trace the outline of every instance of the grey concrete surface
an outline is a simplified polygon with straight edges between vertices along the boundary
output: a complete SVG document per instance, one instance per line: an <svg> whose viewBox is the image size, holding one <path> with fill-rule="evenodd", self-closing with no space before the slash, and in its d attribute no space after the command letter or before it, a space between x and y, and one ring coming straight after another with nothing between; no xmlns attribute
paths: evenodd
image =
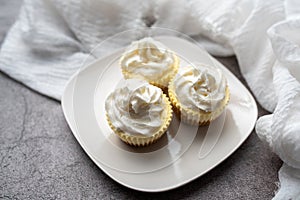
<svg viewBox="0 0 300 200"><path fill-rule="evenodd" d="M274 196L274 192L277 188L276 183L278 179L277 172L283 162L264 144L260 141L254 131L242 146L231 156L214 169L205 175L177 189L161 193L150 193L138 192L127 188L115 182L102 172L88 157L74 138L64 118L60 103L39 94L29 89L0 72L0 199L146 199L238 199L270 199ZM21 0L0 0L0 41L2 41L5 34L17 15ZM218 59L226 66L245 84L238 69L238 65L234 57ZM268 113L259 106L259 116Z"/></svg>

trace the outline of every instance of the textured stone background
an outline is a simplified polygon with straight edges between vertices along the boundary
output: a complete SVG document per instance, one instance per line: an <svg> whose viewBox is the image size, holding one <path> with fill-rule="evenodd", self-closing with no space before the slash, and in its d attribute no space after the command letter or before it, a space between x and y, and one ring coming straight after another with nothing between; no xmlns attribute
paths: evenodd
<svg viewBox="0 0 300 200"><path fill-rule="evenodd" d="M259 140L254 131L244 144L231 156L217 167L205 175L180 188L171 191L160 193L145 193L132 190L122 186L112 180L106 175L89 159L73 136L64 118L60 103L39 94L27 88L0 72L0 199L151 199L155 198L176 199L271 199L277 187L275 183L278 181L277 172L282 163L276 155L270 151L268 147ZM3 40L7 31L17 16L22 0L0 0L0 45ZM245 84L238 69L238 65L234 57L218 59L227 67ZM268 113L259 107L259 116Z"/></svg>

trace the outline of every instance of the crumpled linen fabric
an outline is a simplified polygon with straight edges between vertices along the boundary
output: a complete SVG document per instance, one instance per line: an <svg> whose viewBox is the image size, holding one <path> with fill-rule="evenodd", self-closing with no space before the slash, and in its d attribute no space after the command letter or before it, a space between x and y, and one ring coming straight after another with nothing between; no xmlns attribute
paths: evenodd
<svg viewBox="0 0 300 200"><path fill-rule="evenodd" d="M82 66L82 62L87 58L91 61L97 58L88 55L96 46L112 35L131 29L139 29L135 33L106 44L105 49L96 54L103 56L139 37L143 34L143 30L148 30L150 25L157 27L169 28L191 36L213 55L224 56L236 55L242 73L253 93L261 105L272 113L259 118L256 125L256 131L261 140L265 141L284 162L279 172L280 187L273 199L296 199L300 197L300 55L300 0L229 0L225 1L219 0L206 1L202 0L179 1L165 0L156 1L86 0L61 1L57 0L25 0L17 20L8 33L0 52L0 69L12 77L39 92L59 100L62 94L68 79Z"/></svg>

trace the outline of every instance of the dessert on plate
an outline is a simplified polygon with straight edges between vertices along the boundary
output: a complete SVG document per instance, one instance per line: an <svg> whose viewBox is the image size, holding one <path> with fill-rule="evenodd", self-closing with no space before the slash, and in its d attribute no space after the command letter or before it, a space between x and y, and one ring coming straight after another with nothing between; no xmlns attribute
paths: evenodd
<svg viewBox="0 0 300 200"><path fill-rule="evenodd" d="M172 115L172 107L166 95L162 91L161 89L143 80L135 79L127 79L108 96L105 103L106 117L109 125L114 132L116 134L126 143L135 146L146 146L158 140L166 131L171 121Z"/></svg>
<svg viewBox="0 0 300 200"><path fill-rule="evenodd" d="M178 72L174 78L169 82L168 92L170 100L174 108L174 110L179 116L181 120L189 124L194 125L206 125L215 119L222 113L230 98L230 94L226 79L219 68L203 64L197 63L190 66L180 68Z"/></svg>
<svg viewBox="0 0 300 200"><path fill-rule="evenodd" d="M170 79L177 73L179 64L179 59L175 53L170 50L164 45L158 41L157 41L152 38L149 37L133 42L126 50L123 54L120 60L121 69L125 79L132 78L136 78L145 80L152 84L161 88L164 90L167 89Z"/></svg>

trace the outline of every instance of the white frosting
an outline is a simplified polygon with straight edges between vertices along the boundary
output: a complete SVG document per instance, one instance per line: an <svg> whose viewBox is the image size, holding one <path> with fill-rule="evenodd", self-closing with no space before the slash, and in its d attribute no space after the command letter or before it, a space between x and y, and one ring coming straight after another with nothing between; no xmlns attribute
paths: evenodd
<svg viewBox="0 0 300 200"><path fill-rule="evenodd" d="M107 97L106 101L105 108L109 118L115 128L129 134L136 135L150 136L158 130L162 126L164 117L166 113L164 109L166 104L163 99L163 95L162 90L152 85L145 81L134 79L129 79L122 82L122 86L118 88Z"/></svg>
<svg viewBox="0 0 300 200"><path fill-rule="evenodd" d="M157 41L153 39L148 37L132 43L129 47L125 52L121 60L121 67L128 72L137 77L144 77L150 79L162 77L170 68L174 62L174 57L173 53L168 50L164 45Z"/></svg>
<svg viewBox="0 0 300 200"><path fill-rule="evenodd" d="M220 104L225 97L226 81L220 69L211 66L207 66L202 64L194 64L196 65L180 68L178 73L174 79L174 82L173 82L176 95L178 100L183 107L190 109L194 109L201 110L206 112L210 112L215 110Z"/></svg>

